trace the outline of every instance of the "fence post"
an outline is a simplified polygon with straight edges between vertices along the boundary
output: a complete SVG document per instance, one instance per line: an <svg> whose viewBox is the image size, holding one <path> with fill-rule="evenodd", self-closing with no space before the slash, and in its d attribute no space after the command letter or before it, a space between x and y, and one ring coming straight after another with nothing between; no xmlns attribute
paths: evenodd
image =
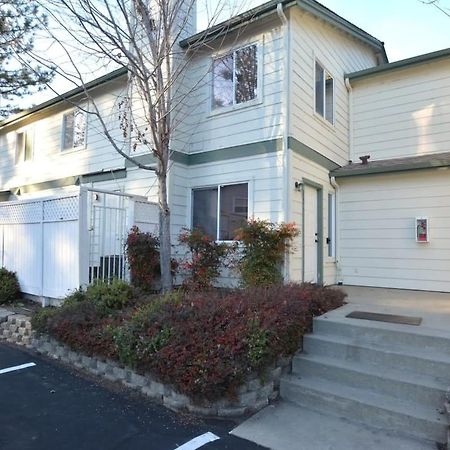
<svg viewBox="0 0 450 450"><path fill-rule="evenodd" d="M79 287L87 286L89 283L89 247L88 214L88 190L82 187L80 188L79 199L78 224L78 237L79 259Z"/></svg>

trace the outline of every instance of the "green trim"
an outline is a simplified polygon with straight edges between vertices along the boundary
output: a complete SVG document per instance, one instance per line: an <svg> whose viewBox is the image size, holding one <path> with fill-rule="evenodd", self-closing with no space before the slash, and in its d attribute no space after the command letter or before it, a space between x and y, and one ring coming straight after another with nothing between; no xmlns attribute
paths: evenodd
<svg viewBox="0 0 450 450"><path fill-rule="evenodd" d="M31 184L19 187L19 192L20 194L37 192L42 190L55 189L69 186L78 185L80 182L80 177L73 176L54 180L47 181L39 183Z"/></svg>
<svg viewBox="0 0 450 450"><path fill-rule="evenodd" d="M4 127L20 120L30 115L59 104L84 93L88 90L98 87L123 76L127 74L127 68L120 68L116 70L93 80L80 87L75 88L67 92L27 110L23 111L8 118L1 122L0 123L0 129Z"/></svg>
<svg viewBox="0 0 450 450"><path fill-rule="evenodd" d="M316 163L330 171L335 170L341 167L341 166L305 144L304 144L293 137L288 137L288 145L291 150L295 153L310 160L311 161Z"/></svg>
<svg viewBox="0 0 450 450"><path fill-rule="evenodd" d="M324 275L324 266L323 243L323 236L324 232L323 221L323 185L320 184L306 178L302 178L302 182L303 186L308 186L317 190L317 238L318 242L317 249L317 284L323 285ZM305 281L305 234L303 231L302 235L302 280ZM303 230L305 229L305 191L303 188L302 193L302 212Z"/></svg>
<svg viewBox="0 0 450 450"><path fill-rule="evenodd" d="M376 49L380 51L385 61L388 61L384 47L384 43L374 37L324 6L314 0L272 0L261 5L201 32L181 41L180 46L184 49L199 47L216 39L223 37L244 26L270 14L276 14L278 4L282 4L283 8L288 8L296 5L301 9L319 18L349 34Z"/></svg>
<svg viewBox="0 0 450 450"><path fill-rule="evenodd" d="M281 138L271 140L231 147L200 153L190 154L189 157L188 165L196 165L227 160L254 156L278 152L282 150L282 146L283 142Z"/></svg>
<svg viewBox="0 0 450 450"><path fill-rule="evenodd" d="M170 157L171 161L188 166L191 166L224 161L232 159L236 159L279 152L283 150L283 139L274 139L270 140L213 150L197 153L189 154L177 151L172 151ZM156 164L156 159L151 154L147 154L132 158L141 164L147 165ZM126 159L125 164L125 168L138 167L130 161Z"/></svg>
<svg viewBox="0 0 450 450"><path fill-rule="evenodd" d="M385 64L372 68L347 74L346 77L353 81L374 75L383 74L390 71L397 70L409 67L432 62L448 58L450 57L450 48L425 54L391 63Z"/></svg>
<svg viewBox="0 0 450 450"><path fill-rule="evenodd" d="M153 155L149 154L146 154L137 156L131 158L139 164L146 165L151 165L156 164L156 159ZM127 159L125 161L125 167L128 168L137 168L137 166Z"/></svg>
<svg viewBox="0 0 450 450"><path fill-rule="evenodd" d="M87 174L81 176L81 184L99 182L116 180L117 179L123 179L127 177L127 173L126 169L115 169L115 170L96 172L91 173Z"/></svg>

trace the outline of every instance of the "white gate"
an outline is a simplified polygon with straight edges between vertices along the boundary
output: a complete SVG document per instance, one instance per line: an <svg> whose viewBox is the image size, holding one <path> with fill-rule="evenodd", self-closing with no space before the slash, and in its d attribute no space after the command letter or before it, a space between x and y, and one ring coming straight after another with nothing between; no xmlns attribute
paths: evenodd
<svg viewBox="0 0 450 450"><path fill-rule="evenodd" d="M120 193L81 188L77 191L56 197L0 203L0 260L1 266L16 272L23 292L42 298L63 298L70 292L97 279L108 280L115 278L126 279L128 275L125 253L125 244L128 231L135 223L146 231L156 231L158 222L157 205L147 202L141 197Z"/></svg>

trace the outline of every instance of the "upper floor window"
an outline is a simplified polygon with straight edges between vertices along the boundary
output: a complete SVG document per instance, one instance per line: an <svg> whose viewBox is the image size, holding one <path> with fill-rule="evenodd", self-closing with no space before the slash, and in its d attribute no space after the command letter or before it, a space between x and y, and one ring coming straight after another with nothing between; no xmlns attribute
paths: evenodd
<svg viewBox="0 0 450 450"><path fill-rule="evenodd" d="M200 229L214 240L233 240L236 234L236 230L242 226L248 219L248 183L228 185L221 185L207 188L193 189L193 228Z"/></svg>
<svg viewBox="0 0 450 450"><path fill-rule="evenodd" d="M252 44L232 52L215 60L213 64L213 94L212 105L213 109L231 106L244 103L256 99L258 94L258 53L256 44Z"/></svg>
<svg viewBox="0 0 450 450"><path fill-rule="evenodd" d="M62 150L74 149L85 146L86 140L86 113L80 109L77 108L63 115Z"/></svg>
<svg viewBox="0 0 450 450"><path fill-rule="evenodd" d="M315 66L315 112L332 124L334 124L334 80L330 73L324 69L320 63L316 61Z"/></svg>
<svg viewBox="0 0 450 450"><path fill-rule="evenodd" d="M33 133L31 129L22 131L16 133L16 164L23 162L32 160L33 156Z"/></svg>

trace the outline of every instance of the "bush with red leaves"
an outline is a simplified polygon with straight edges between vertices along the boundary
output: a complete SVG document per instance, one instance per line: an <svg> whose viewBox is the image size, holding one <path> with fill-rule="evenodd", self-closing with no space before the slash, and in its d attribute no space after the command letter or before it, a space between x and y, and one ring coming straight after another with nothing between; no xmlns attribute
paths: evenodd
<svg viewBox="0 0 450 450"><path fill-rule="evenodd" d="M303 334L311 329L313 317L342 305L345 297L343 291L307 284L291 285L230 291L180 292L151 299L146 303L123 310L120 315L99 315L98 311L81 302L78 310L68 307L53 312L44 329L50 334L76 349L116 359L142 373L149 373L200 403L235 396L237 389L252 372L263 374L279 356L293 355L299 347Z"/></svg>

